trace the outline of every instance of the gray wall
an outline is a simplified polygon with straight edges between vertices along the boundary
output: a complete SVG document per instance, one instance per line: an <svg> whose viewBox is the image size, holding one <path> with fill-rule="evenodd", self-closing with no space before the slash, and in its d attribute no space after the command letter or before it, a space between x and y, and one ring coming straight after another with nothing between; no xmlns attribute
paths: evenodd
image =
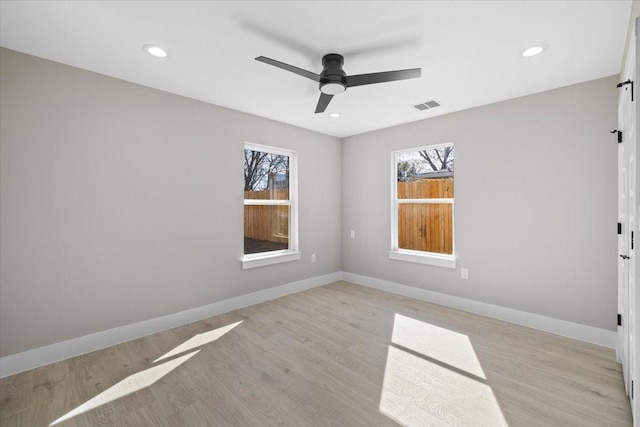
<svg viewBox="0 0 640 427"><path fill-rule="evenodd" d="M172 313L297 280L342 270L615 331L616 295L616 144L608 131L616 127L616 76L344 139L338 139L6 50L0 52L0 357L119 326ZM450 141L456 143L456 246L460 264L454 270L389 260L390 151ZM238 260L242 253L242 146L245 141L294 149L299 151L301 261L243 271ZM460 280L459 267L470 268L470 280ZM310 253L318 253L318 263L310 263ZM356 238L350 240L348 230L356 229Z"/></svg>
<svg viewBox="0 0 640 427"><path fill-rule="evenodd" d="M616 76L343 139L343 270L349 272L543 315L614 331L617 302L617 253L615 227L617 220L617 149L615 139L608 131L617 127L617 75ZM390 151L451 141L455 143L456 156L455 181L455 243L459 262L456 270L391 260L387 252L390 248ZM470 280L460 279L460 267L469 268ZM356 239L349 238L349 229L356 229Z"/></svg>
<svg viewBox="0 0 640 427"><path fill-rule="evenodd" d="M631 39L635 34L635 23L637 18L640 17L640 1L636 0L633 0L632 3L630 15L626 37L623 57L621 69L621 76L624 71L628 52L629 44Z"/></svg>
<svg viewBox="0 0 640 427"><path fill-rule="evenodd" d="M184 310L274 286L341 270L341 140L92 73L4 49L0 52L0 356L4 356L115 327ZM299 152L300 232L301 261L243 271L239 260L243 251L243 145L245 141L294 149ZM318 262L310 263L311 252L317 253Z"/></svg>

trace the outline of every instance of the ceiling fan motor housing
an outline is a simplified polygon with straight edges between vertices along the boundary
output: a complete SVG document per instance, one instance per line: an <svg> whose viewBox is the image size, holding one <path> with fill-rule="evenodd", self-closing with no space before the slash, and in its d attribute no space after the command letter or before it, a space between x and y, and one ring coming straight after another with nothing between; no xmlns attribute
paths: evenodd
<svg viewBox="0 0 640 427"><path fill-rule="evenodd" d="M320 83L319 87L321 92L329 95L333 95L344 92L347 88L346 83L346 74L343 69L344 59L342 55L336 54L327 54L322 59L323 70L320 75Z"/></svg>

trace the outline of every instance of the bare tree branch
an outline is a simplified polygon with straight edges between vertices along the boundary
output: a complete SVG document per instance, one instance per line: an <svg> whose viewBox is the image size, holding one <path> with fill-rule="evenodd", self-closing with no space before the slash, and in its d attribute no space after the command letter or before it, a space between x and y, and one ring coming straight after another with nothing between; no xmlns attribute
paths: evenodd
<svg viewBox="0 0 640 427"><path fill-rule="evenodd" d="M429 153L425 150L421 150L423 151L419 151L420 156L428 162L433 171L435 171L439 170L432 161L428 154Z"/></svg>
<svg viewBox="0 0 640 427"><path fill-rule="evenodd" d="M288 181L289 173L289 156L251 150L245 150L244 173L244 191L256 191L265 190L269 184L269 176L284 173Z"/></svg>
<svg viewBox="0 0 640 427"><path fill-rule="evenodd" d="M418 151L421 158L424 159L432 171L449 170L453 170L453 165L454 157L453 159L454 148L450 146L446 146L448 147L436 148L429 150L424 150Z"/></svg>
<svg viewBox="0 0 640 427"><path fill-rule="evenodd" d="M453 147L449 146L444 148L444 157L442 160L442 165L441 170L443 170L448 169L449 161L450 163L449 157L452 151L453 151Z"/></svg>

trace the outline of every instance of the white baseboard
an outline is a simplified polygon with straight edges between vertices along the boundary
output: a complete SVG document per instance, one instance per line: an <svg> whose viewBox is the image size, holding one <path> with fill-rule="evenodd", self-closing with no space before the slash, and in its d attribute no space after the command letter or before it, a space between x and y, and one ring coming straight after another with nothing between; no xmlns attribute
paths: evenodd
<svg viewBox="0 0 640 427"><path fill-rule="evenodd" d="M142 337L221 314L267 301L315 287L341 280L342 272L337 272L329 274L310 278L259 291L176 313L107 330L0 358L0 378L63 360Z"/></svg>
<svg viewBox="0 0 640 427"><path fill-rule="evenodd" d="M342 280L396 294L442 305L551 333L612 348L616 347L616 332L574 323L549 317L422 289L347 272L335 272L255 292L184 311L103 331L0 358L0 378L101 349L193 322L305 290Z"/></svg>
<svg viewBox="0 0 640 427"><path fill-rule="evenodd" d="M616 348L617 332L557 319L545 316L463 298L417 288L383 280L346 272L342 272L342 280L388 292L437 304L473 313L523 326L611 348Z"/></svg>

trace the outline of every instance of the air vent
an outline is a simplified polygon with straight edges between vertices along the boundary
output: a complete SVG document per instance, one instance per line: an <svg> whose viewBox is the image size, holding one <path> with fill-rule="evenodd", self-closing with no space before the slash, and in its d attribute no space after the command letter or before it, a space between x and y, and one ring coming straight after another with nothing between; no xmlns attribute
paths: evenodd
<svg viewBox="0 0 640 427"><path fill-rule="evenodd" d="M417 110L422 111L438 107L441 105L438 100L431 100L425 102L421 104L414 105L414 106Z"/></svg>

